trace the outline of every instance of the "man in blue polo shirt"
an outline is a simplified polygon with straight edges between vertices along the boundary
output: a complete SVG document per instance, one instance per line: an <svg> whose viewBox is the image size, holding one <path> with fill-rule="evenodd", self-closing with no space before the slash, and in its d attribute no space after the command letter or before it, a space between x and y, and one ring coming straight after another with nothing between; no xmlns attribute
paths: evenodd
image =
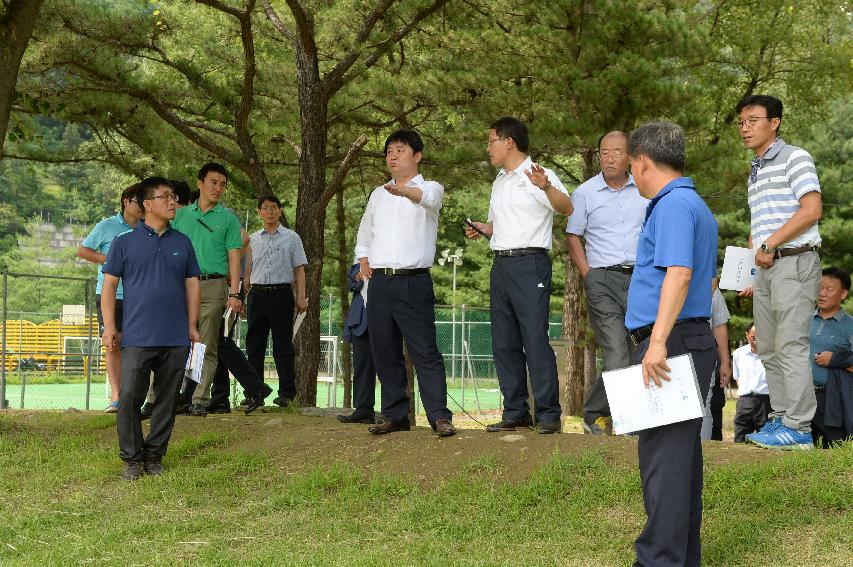
<svg viewBox="0 0 853 567"><path fill-rule="evenodd" d="M162 472L160 461L165 454L175 420L174 405L192 341L198 341L197 323L200 306L199 268L192 244L186 236L170 228L169 221L175 217L176 198L165 178L151 177L139 183L137 200L145 212L145 222L140 221L135 229L116 238L107 257L102 297L104 324L103 342L109 351L122 350L121 382L117 423L120 456L125 463L123 477L128 480L138 479L145 472L154 476ZM149 435L143 439L140 407L148 389L151 371L154 375L154 390L157 401L152 414ZM115 295L119 277L123 282L126 301L124 316L124 330L119 343L115 314Z"/></svg>
<svg viewBox="0 0 853 567"><path fill-rule="evenodd" d="M631 134L628 147L633 177L641 194L651 200L637 246L636 262L628 293L626 323L630 340L637 346L632 363L642 365L643 380L647 387L652 380L657 387L667 387L668 373L666 358L687 353L691 355L703 401L707 396L717 357L716 344L710 325L712 292L711 281L716 268L717 246L717 226L712 214L696 191L692 179L682 176L685 154L684 132L675 124L661 122L643 125ZM636 541L636 566L675 567L700 566L700 530L702 506L702 454L700 438L701 418L640 431L638 453L647 523Z"/></svg>
<svg viewBox="0 0 853 567"><path fill-rule="evenodd" d="M850 274L835 267L823 268L817 303L817 307L811 319L810 332L810 354L817 407L811 426L814 443L816 447L828 448L831 444L844 438L845 434L843 429L832 424L832 419L827 420L827 405L843 400L844 396L835 387L835 383L828 383L830 362L834 353L840 350L853 351L853 319L841 306L848 295L851 283ZM844 413L853 417L853 408L844 408L843 404L839 403Z"/></svg>
<svg viewBox="0 0 853 567"><path fill-rule="evenodd" d="M122 191L120 199L121 212L100 221L83 241L77 250L77 257L99 265L96 289L96 309L101 335L104 330L103 316L100 304L104 277L103 272L103 265L113 240L119 235L132 230L145 214L136 201L137 184L132 184ZM107 350L105 358L107 375L110 386L110 402L104 412L115 413L118 407L120 380L120 352ZM122 285L119 281L116 293L116 304L115 309L116 325L119 335L122 330L123 296Z"/></svg>

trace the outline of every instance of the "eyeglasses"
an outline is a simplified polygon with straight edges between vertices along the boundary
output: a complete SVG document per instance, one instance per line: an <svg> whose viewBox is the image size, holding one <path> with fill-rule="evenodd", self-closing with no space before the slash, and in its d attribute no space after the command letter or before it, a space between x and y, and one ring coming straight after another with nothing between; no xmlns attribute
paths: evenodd
<svg viewBox="0 0 853 567"><path fill-rule="evenodd" d="M149 200L162 199L165 201L173 201L177 202L178 198L174 193L165 193L160 195L154 196L144 200Z"/></svg>
<svg viewBox="0 0 853 567"><path fill-rule="evenodd" d="M278 206L264 206L260 208L260 211L267 212L276 212L281 210Z"/></svg>
<svg viewBox="0 0 853 567"><path fill-rule="evenodd" d="M768 119L773 120L766 116L761 117L751 116L744 120L739 120L735 121L735 124L738 129L742 129L743 127L747 125L751 128L757 124L759 120L764 119Z"/></svg>
<svg viewBox="0 0 853 567"><path fill-rule="evenodd" d="M493 138L495 139L489 138L488 143L488 145L491 145L497 143L497 142L505 140L507 138L500 137L498 138Z"/></svg>
<svg viewBox="0 0 853 567"><path fill-rule="evenodd" d="M609 150L605 150L600 152L600 157L603 159L607 159L611 157L618 159L624 156L624 152L620 150L615 150L611 151Z"/></svg>

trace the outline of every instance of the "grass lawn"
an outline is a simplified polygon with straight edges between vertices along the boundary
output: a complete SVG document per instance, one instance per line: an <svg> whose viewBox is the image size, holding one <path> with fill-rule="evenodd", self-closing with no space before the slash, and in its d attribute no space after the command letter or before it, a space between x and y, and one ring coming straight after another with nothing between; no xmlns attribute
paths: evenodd
<svg viewBox="0 0 853 567"><path fill-rule="evenodd" d="M269 409L249 416L234 414L201 418L179 416L162 477L149 477L130 483L121 480L113 416L95 413L9 412L0 415L0 564L5 565L389 565L436 566L459 565L629 565L633 559L632 544L644 521L634 438L597 438L573 434L538 436L528 433L513 443L478 429L464 429L455 437L437 440L426 427L375 439L361 426L345 426L331 419ZM853 444L829 451L778 454L731 443L707 443L703 548L705 565L850 566L853 562Z"/></svg>

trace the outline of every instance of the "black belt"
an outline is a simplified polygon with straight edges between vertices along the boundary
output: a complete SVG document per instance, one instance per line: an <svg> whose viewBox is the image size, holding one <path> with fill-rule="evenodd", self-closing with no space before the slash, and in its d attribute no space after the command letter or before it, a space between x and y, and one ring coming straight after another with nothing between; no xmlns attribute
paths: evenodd
<svg viewBox="0 0 853 567"><path fill-rule="evenodd" d="M199 279L203 281L206 280L211 280L220 279L226 277L222 274L203 274L199 276Z"/></svg>
<svg viewBox="0 0 853 567"><path fill-rule="evenodd" d="M608 271L614 271L619 272L625 274L632 274L634 266L630 265L616 265L612 266L609 266L601 268Z"/></svg>
<svg viewBox="0 0 853 567"><path fill-rule="evenodd" d="M267 292L282 290L290 290L292 286L288 283L283 283L279 284L251 284L250 291Z"/></svg>
<svg viewBox="0 0 853 567"><path fill-rule="evenodd" d="M494 250L494 257L508 257L541 254L548 254L549 250L546 248L530 247L528 248L520 248L504 250Z"/></svg>
<svg viewBox="0 0 853 567"><path fill-rule="evenodd" d="M416 268L412 269L408 268L374 268L374 273L377 273L392 276L411 276L424 274L428 274L431 270L428 268Z"/></svg>
<svg viewBox="0 0 853 567"><path fill-rule="evenodd" d="M653 325L648 325L629 332L629 338L635 347L652 334ZM678 326L683 324L697 322L703 322L707 324L710 319L698 317L696 318L690 318L676 321L674 326Z"/></svg>
<svg viewBox="0 0 853 567"><path fill-rule="evenodd" d="M769 394L760 394L752 392L748 393L738 397L740 397L764 398L769 398Z"/></svg>
<svg viewBox="0 0 853 567"><path fill-rule="evenodd" d="M773 253L773 257L777 259L816 250L817 246L802 246L800 247L778 249Z"/></svg>

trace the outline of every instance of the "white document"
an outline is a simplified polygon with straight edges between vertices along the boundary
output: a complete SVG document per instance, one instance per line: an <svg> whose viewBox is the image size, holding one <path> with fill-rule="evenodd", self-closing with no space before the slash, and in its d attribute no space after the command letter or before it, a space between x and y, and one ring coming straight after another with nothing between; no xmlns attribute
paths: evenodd
<svg viewBox="0 0 853 567"><path fill-rule="evenodd" d="M662 381L662 386L658 388L651 381L648 390L643 383L641 364L617 370L602 373L611 413L614 432L618 435L702 417L703 413L703 406L697 379L690 354L685 354L667 359L671 381Z"/></svg>
<svg viewBox="0 0 853 567"><path fill-rule="evenodd" d="M755 284L756 269L754 261L755 253L752 249L729 246L725 248L725 255L719 287L726 290L740 291Z"/></svg>
<svg viewBox="0 0 853 567"><path fill-rule="evenodd" d="M198 342L193 342L185 368L185 375L190 379L197 383L200 383L203 364L206 349L206 345Z"/></svg>
<svg viewBox="0 0 853 567"><path fill-rule="evenodd" d="M307 308L306 311L298 314L294 322L293 331L293 340L294 340L307 314Z"/></svg>
<svg viewBox="0 0 853 567"><path fill-rule="evenodd" d="M232 319L233 311L229 306L225 311L223 315L224 322L223 329L223 336L228 338L230 330Z"/></svg>
<svg viewBox="0 0 853 567"><path fill-rule="evenodd" d="M365 308L367 305L367 300L368 292L367 292L369 284L369 280L365 279L363 283L362 287L360 291L360 295L362 296Z"/></svg>

